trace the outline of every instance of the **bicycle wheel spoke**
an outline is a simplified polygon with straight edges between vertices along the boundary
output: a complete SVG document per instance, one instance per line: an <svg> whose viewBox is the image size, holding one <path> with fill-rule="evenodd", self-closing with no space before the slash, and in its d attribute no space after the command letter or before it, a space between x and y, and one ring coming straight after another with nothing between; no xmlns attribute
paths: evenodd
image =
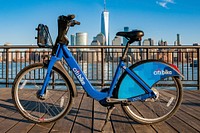
<svg viewBox="0 0 200 133"><path fill-rule="evenodd" d="M28 67L23 69L23 73L16 78L18 78L14 87L14 99L16 106L22 115L28 119L29 119L35 122L49 122L54 121L58 119L63 116L67 112L68 112L70 108L72 103L72 99L68 83L64 77L64 76L61 71L55 70L52 71L51 79L50 80L45 92L46 92L44 99L40 99L37 95L38 92L42 87L44 81L45 80L40 77L45 77L47 70L48 69L44 67L43 63L39 63L31 65ZM41 76L36 76L39 75Z"/></svg>
<svg viewBox="0 0 200 133"><path fill-rule="evenodd" d="M157 98L153 99L153 98L148 99L145 101L140 101L132 102L131 105L127 106L122 106L124 110L128 115L130 117L141 123L154 123L159 122L165 120L170 117L175 113L179 106L182 98L182 95L180 94L181 90L181 88L179 88L180 84L177 79L173 78L172 79L168 85L162 86L163 85L163 81L166 82L168 81L165 79L162 81L158 82L152 87L152 91L155 91L156 95L157 93ZM173 85L172 83L173 80Z"/></svg>

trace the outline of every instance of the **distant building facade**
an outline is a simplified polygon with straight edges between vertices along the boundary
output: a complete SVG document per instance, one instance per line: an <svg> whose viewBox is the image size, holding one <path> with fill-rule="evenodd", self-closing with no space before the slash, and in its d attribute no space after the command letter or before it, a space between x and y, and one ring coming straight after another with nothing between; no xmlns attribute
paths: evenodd
<svg viewBox="0 0 200 133"><path fill-rule="evenodd" d="M76 37L73 33L71 36L71 43L70 41L71 45L71 46L75 46L76 42Z"/></svg>
<svg viewBox="0 0 200 133"><path fill-rule="evenodd" d="M113 60L116 61L120 59L118 58L122 56L122 49L113 49L112 53L113 51L112 56ZM122 45L121 38L122 37L116 36L112 41L112 45L115 46L121 46Z"/></svg>
<svg viewBox="0 0 200 133"><path fill-rule="evenodd" d="M79 46L87 46L88 44L88 34L85 32L78 32L80 33L76 33L76 45ZM83 52L87 50L86 48L82 48L80 49L76 49L77 54L76 57L77 55L77 60L83 61L87 60L87 53Z"/></svg>
<svg viewBox="0 0 200 133"><path fill-rule="evenodd" d="M127 39L123 37L123 46L127 46L126 45L128 41ZM129 32L129 27L124 27L124 32Z"/></svg>
<svg viewBox="0 0 200 133"><path fill-rule="evenodd" d="M88 44L88 34L84 32L79 32L81 33L76 33L76 45L79 46L87 46Z"/></svg>
<svg viewBox="0 0 200 133"><path fill-rule="evenodd" d="M144 39L143 44L145 46L154 46L154 40L150 38L146 39Z"/></svg>
<svg viewBox="0 0 200 133"><path fill-rule="evenodd" d="M104 46L106 42L106 39L103 33L99 33L96 37L96 41L97 39L99 41L101 46Z"/></svg>
<svg viewBox="0 0 200 133"><path fill-rule="evenodd" d="M93 62L91 61L96 62L98 61L99 63L101 60L101 56L102 58L101 53L101 49L90 49L90 52L93 52L90 54L93 54L89 56L93 58L88 58L91 60L88 62ZM100 46L101 44L97 38L98 37L94 37L92 43L91 41L91 46Z"/></svg>

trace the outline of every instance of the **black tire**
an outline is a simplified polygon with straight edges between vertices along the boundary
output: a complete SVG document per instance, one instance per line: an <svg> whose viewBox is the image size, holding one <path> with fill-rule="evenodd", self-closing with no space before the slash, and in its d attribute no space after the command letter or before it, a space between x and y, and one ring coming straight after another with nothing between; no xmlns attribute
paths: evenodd
<svg viewBox="0 0 200 133"><path fill-rule="evenodd" d="M67 113L70 111L73 99L72 96L71 85L67 78L65 76L60 70L55 67L53 67L51 75L51 79L48 86L46 91L46 95L44 100L42 100L38 98L36 93L40 90L43 84L44 78L46 76L47 66L43 63L36 63L26 67L19 72L14 81L12 89L12 95L14 102L15 105L19 112L26 118L36 123L47 123L55 121L62 117Z"/></svg>
<svg viewBox="0 0 200 133"><path fill-rule="evenodd" d="M122 104L122 107L125 113L132 119L142 124L150 124L157 123L163 121L164 121L174 115L174 114L178 109L181 103L182 99L182 85L180 79L177 77L169 77L159 81L152 86L152 90L156 93L159 94L157 99L156 100L150 99L145 100L147 101L140 101L132 102L129 104L125 104L127 105ZM121 86L127 86L127 82L123 81L127 76L130 78L126 72L121 76L115 91L118 92ZM138 65L134 65L129 68L132 70ZM118 97L118 94L116 93L114 97Z"/></svg>

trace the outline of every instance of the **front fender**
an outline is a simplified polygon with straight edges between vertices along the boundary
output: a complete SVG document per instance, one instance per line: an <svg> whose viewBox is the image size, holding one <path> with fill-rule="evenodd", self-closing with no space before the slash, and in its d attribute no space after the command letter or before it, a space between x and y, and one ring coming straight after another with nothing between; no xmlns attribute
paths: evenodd
<svg viewBox="0 0 200 133"><path fill-rule="evenodd" d="M64 73L65 77L67 82L70 82L67 84L72 86L69 86L69 90L70 88L72 92L72 96L74 97L77 97L78 95L75 83L74 82L67 71L66 70L63 66L60 61L58 61L54 64L54 68L55 68L59 70L63 73ZM44 62L45 65L48 66L48 62Z"/></svg>

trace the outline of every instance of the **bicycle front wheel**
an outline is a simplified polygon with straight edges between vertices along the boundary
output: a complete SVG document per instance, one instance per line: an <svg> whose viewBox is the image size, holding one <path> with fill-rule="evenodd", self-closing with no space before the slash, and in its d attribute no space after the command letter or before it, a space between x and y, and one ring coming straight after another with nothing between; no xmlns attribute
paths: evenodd
<svg viewBox="0 0 200 133"><path fill-rule="evenodd" d="M37 63L28 66L21 70L19 74L16 77L13 85L12 92L12 96L16 107L23 116L28 119L34 122L39 123L43 123L52 122L57 120L65 115L71 109L72 101L72 95L70 89L69 90L70 85L65 76L60 70L54 67L53 67L51 75L51 78L47 87L45 97L42 99L37 97L37 93L42 87L47 70L47 67L42 63Z"/></svg>

